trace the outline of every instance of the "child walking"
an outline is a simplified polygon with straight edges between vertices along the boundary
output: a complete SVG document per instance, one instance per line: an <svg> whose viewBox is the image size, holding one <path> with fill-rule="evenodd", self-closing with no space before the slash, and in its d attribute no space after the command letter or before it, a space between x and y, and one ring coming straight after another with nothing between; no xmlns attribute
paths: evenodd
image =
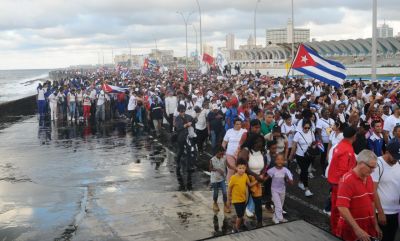
<svg viewBox="0 0 400 241"><path fill-rule="evenodd" d="M237 216L233 232L238 232L240 227L243 223L243 218L246 207L246 203L248 191L248 187L254 186L257 182L256 180L250 184L249 176L245 173L247 166L247 161L242 159L238 159L237 163L236 172L230 179L228 187L228 203L233 203Z"/></svg>
<svg viewBox="0 0 400 241"><path fill-rule="evenodd" d="M217 203L218 199L218 195L219 189L221 189L223 197L224 207L224 212L226 213L230 213L230 209L227 200L227 190L225 181L226 175L226 161L225 150L221 147L220 147L215 156L211 158L209 166L209 169L211 173L210 182L211 182L211 186L213 190L213 208L214 212L219 212L219 207Z"/></svg>
<svg viewBox="0 0 400 241"><path fill-rule="evenodd" d="M271 188L272 200L274 204L274 210L273 221L276 225L281 222L288 222L283 216L283 206L285 197L286 189L286 180L289 184L293 184L293 178L292 174L289 169L285 168L285 162L286 164L285 158L283 154L277 154L275 161L275 166L268 170L267 174L272 180L271 184Z"/></svg>

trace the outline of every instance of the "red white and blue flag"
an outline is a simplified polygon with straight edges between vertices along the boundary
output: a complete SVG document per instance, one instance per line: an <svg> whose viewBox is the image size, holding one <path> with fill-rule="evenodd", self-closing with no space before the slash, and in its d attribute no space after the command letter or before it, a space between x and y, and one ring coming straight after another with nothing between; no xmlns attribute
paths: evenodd
<svg viewBox="0 0 400 241"><path fill-rule="evenodd" d="M129 88L121 87L105 84L103 84L102 89L107 93L121 93L121 92L123 93L128 90L129 90Z"/></svg>
<svg viewBox="0 0 400 241"><path fill-rule="evenodd" d="M340 87L343 83L346 78L346 69L341 63L323 58L314 50L303 44L300 44L296 55L291 67L296 70L301 72L307 75L312 78L319 80L325 83L336 87Z"/></svg>

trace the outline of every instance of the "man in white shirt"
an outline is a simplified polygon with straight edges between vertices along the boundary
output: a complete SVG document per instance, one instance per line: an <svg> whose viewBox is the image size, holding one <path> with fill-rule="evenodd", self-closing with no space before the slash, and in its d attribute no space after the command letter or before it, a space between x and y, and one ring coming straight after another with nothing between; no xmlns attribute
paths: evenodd
<svg viewBox="0 0 400 241"><path fill-rule="evenodd" d="M167 93L167 97L165 99L165 111L167 116L167 120L170 126L170 132L172 132L173 128L173 123L174 113L177 109L178 104L178 100L176 96L172 91L170 91Z"/></svg>
<svg viewBox="0 0 400 241"><path fill-rule="evenodd" d="M57 120L57 105L58 99L57 97L58 93L56 89L52 94L48 97L49 101L51 116L51 120Z"/></svg>
<svg viewBox="0 0 400 241"><path fill-rule="evenodd" d="M105 94L103 90L101 90L97 97L96 115L96 121L100 121L98 120L104 121L105 119L105 103L106 99Z"/></svg>
<svg viewBox="0 0 400 241"><path fill-rule="evenodd" d="M129 99L127 108L129 116L131 123L135 123L136 115L135 109L136 109L137 104L137 100L135 95L132 90L130 93L130 97Z"/></svg>
<svg viewBox="0 0 400 241"><path fill-rule="evenodd" d="M400 158L400 143L396 140L391 140L387 146L385 154L377 159L377 167L371 175L374 182L375 190L375 205L377 212L378 222L383 233L383 237L382 240L387 241L394 241L399 226L398 221L400 209L400 166L399 162Z"/></svg>
<svg viewBox="0 0 400 241"><path fill-rule="evenodd" d="M197 121L195 125L195 130L197 137L197 144L199 153L202 153L203 151L203 146L205 141L208 136L207 121L207 119L206 119L209 112L209 110L208 108L204 108L202 109L197 106L195 106Z"/></svg>
<svg viewBox="0 0 400 241"><path fill-rule="evenodd" d="M385 144L389 142L389 139L393 138L393 130L395 126L400 125L400 109L398 105L399 104L394 104L393 108L392 106L393 112L393 114L385 119L384 124L384 129L383 127L384 133Z"/></svg>
<svg viewBox="0 0 400 241"><path fill-rule="evenodd" d="M43 88L41 84L39 84L39 86L37 90L38 93L37 98L38 111L41 118L44 117L45 111L45 107L46 103L44 93L45 95L45 90Z"/></svg>

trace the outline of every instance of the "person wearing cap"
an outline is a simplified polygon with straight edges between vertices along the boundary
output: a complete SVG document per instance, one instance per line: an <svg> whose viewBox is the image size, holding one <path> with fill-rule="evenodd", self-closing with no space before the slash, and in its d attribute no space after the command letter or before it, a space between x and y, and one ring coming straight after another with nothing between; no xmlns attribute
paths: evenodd
<svg viewBox="0 0 400 241"><path fill-rule="evenodd" d="M344 174L339 183L338 184L338 188L336 206L340 214L340 218L338 220L337 227L334 234L346 241L353 241L358 240L362 241L379 240L382 238L382 232L379 227L375 216L374 195L374 184L371 175L377 167L377 157L371 150L363 150L357 157L356 166Z"/></svg>
<svg viewBox="0 0 400 241"><path fill-rule="evenodd" d="M400 209L400 202L399 204L400 196L400 163L399 165L400 157L400 144L398 140L392 139L386 147L386 151L382 156L378 157L377 166L371 175L374 182L375 192L375 206L376 206L378 222L383 234L382 241L394 241L399 226L398 221Z"/></svg>
<svg viewBox="0 0 400 241"><path fill-rule="evenodd" d="M372 150L377 156L381 156L383 154L384 142L383 136L382 133L382 122L375 120L371 122L372 132L369 138L368 139L368 149Z"/></svg>
<svg viewBox="0 0 400 241"><path fill-rule="evenodd" d="M331 195L331 217L330 215L331 230L333 234L336 234L336 230L339 217L339 212L336 205L336 202L338 194L338 186L339 182L343 175L352 169L356 164L356 159L354 151L352 144L356 137L356 130L351 127L346 127L343 132L343 140L339 142L336 148L334 149L328 171L328 181L331 186L332 190Z"/></svg>
<svg viewBox="0 0 400 241"><path fill-rule="evenodd" d="M325 173L326 165L327 165L326 158L328 152L329 138L330 134L335 123L334 120L329 117L330 115L329 109L325 108L321 110L321 118L318 119L316 125L316 136L322 143L324 147L324 151L321 152L320 161L321 166L323 175Z"/></svg>

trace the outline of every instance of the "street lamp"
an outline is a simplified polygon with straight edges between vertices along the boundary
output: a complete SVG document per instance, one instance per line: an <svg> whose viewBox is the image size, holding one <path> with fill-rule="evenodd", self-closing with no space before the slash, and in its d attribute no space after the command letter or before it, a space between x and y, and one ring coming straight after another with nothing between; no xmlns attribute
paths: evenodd
<svg viewBox="0 0 400 241"><path fill-rule="evenodd" d="M203 52L202 37L202 27L201 8L198 0L196 0L196 2L198 6L199 15L200 21L199 20L200 36L200 56L202 56Z"/></svg>
<svg viewBox="0 0 400 241"><path fill-rule="evenodd" d="M256 15L258 6L258 3L262 2L261 1L261 0L256 0L256 3L254 13L254 42L255 46L254 47L255 51L254 60L254 76L256 73L256 63L257 49L256 51L257 46L257 42L256 27Z"/></svg>
<svg viewBox="0 0 400 241"><path fill-rule="evenodd" d="M198 45L197 38L198 34L197 36L197 31L194 24L192 25L196 36L196 47L195 51L196 55L196 61L198 65L198 69L200 66L198 54L198 52L197 45Z"/></svg>
<svg viewBox="0 0 400 241"><path fill-rule="evenodd" d="M186 19L183 13L178 11L177 10L177 14L180 14L182 16L185 26L186 42L186 52L185 67L187 71L188 51L188 42L187 29L189 17L194 13L192 12L191 12L187 15Z"/></svg>
<svg viewBox="0 0 400 241"><path fill-rule="evenodd" d="M294 43L295 39L294 24L294 5L293 0L291 0L291 8L292 24L291 28L292 34L292 44L291 46L292 64L294 60ZM294 71L292 67L292 79L294 75Z"/></svg>
<svg viewBox="0 0 400 241"><path fill-rule="evenodd" d="M371 81L376 81L376 77L377 71L376 73L377 61L377 17L377 0L373 0L373 9L372 34L372 40L371 59Z"/></svg>

